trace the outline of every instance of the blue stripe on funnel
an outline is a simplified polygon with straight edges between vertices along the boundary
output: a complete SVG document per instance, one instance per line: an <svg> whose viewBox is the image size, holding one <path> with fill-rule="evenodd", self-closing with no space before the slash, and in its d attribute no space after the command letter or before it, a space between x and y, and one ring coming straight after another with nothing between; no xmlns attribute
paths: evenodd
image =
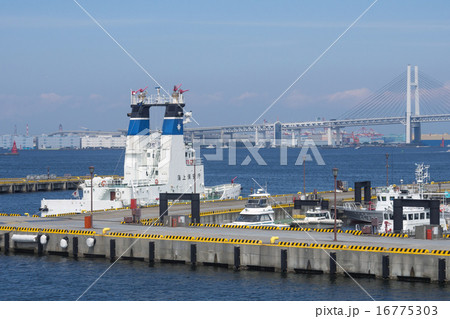
<svg viewBox="0 0 450 319"><path fill-rule="evenodd" d="M149 135L149 119L139 119L133 120L135 119L130 119L128 131L127 135Z"/></svg>
<svg viewBox="0 0 450 319"><path fill-rule="evenodd" d="M163 123L162 134L163 135L183 135L183 119L181 118L171 119L167 119L165 118Z"/></svg>

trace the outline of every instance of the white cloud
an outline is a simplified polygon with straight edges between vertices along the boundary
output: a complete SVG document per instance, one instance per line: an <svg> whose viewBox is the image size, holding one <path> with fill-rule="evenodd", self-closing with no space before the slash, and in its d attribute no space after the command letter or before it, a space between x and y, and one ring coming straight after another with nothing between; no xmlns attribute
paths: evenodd
<svg viewBox="0 0 450 319"><path fill-rule="evenodd" d="M258 95L257 93L253 92L247 92L249 91L242 93L241 95L236 98L236 100L240 101L245 100L251 98L257 97Z"/></svg>
<svg viewBox="0 0 450 319"><path fill-rule="evenodd" d="M98 94L93 93L89 95L89 99L94 100L101 99L102 97L102 96Z"/></svg>
<svg viewBox="0 0 450 319"><path fill-rule="evenodd" d="M326 96L326 99L331 102L350 99L357 100L361 100L367 97L372 93L370 89L364 88L358 88L360 89L355 89L338 92Z"/></svg>
<svg viewBox="0 0 450 319"><path fill-rule="evenodd" d="M303 93L298 90L292 90L286 98L286 105L290 107L299 107L310 103L314 101L315 99L311 96L307 95Z"/></svg>
<svg viewBox="0 0 450 319"><path fill-rule="evenodd" d="M70 99L70 96L62 96L55 93L43 93L40 95L40 99L44 102L51 103L61 103Z"/></svg>

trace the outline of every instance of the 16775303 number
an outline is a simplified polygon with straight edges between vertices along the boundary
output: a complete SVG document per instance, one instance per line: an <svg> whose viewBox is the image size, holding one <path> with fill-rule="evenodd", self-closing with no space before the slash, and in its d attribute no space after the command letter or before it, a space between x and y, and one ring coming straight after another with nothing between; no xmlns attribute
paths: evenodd
<svg viewBox="0 0 450 319"><path fill-rule="evenodd" d="M398 315L403 316L423 316L421 315L430 316L434 316L438 315L438 310L437 306L377 306L377 311L376 315L385 316L393 315L392 316Z"/></svg>

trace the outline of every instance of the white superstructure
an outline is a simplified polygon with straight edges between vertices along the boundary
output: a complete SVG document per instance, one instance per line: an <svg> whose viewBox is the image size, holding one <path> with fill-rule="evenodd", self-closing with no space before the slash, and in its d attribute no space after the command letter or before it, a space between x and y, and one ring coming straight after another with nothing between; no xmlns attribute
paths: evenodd
<svg viewBox="0 0 450 319"><path fill-rule="evenodd" d="M274 226L275 222L274 211L269 203L270 195L262 189L258 189L256 193L250 195L244 209L242 210L237 218L231 225L261 226Z"/></svg>
<svg viewBox="0 0 450 319"><path fill-rule="evenodd" d="M124 166L124 179L119 179L98 177L94 177L92 188L93 210L102 210L126 207L130 205L131 199L136 199L139 206L159 203L159 193L200 193L201 199L226 199L239 197L241 188L240 184L233 183L209 187L204 186L204 168L201 160L197 158L196 153L191 145L185 144L183 134L183 125L190 121L191 114L184 112L183 90L176 86L171 97L160 95L158 87L156 96L147 96L146 90L140 90L131 94L131 111L128 115L130 119L127 136ZM59 200L41 200L41 215L91 211L91 180L86 180L80 187L82 194L81 199ZM151 132L149 125L150 107L165 107L165 113L162 132Z"/></svg>

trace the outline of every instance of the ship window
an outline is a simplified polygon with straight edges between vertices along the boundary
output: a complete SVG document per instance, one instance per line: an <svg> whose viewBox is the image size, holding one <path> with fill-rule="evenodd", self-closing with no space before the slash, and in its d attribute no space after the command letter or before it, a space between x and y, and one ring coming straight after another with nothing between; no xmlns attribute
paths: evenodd
<svg viewBox="0 0 450 319"><path fill-rule="evenodd" d="M188 179L191 179L191 175L189 173L188 175Z"/></svg>
<svg viewBox="0 0 450 319"><path fill-rule="evenodd" d="M403 220L407 220L407 217L404 213L403 216Z"/></svg>
<svg viewBox="0 0 450 319"><path fill-rule="evenodd" d="M379 195L377 198L378 201L381 201L381 199Z"/></svg>
<svg viewBox="0 0 450 319"><path fill-rule="evenodd" d="M408 214L408 220L413 220L413 214Z"/></svg>
<svg viewBox="0 0 450 319"><path fill-rule="evenodd" d="M415 213L414 215L414 219L417 220L419 219L419 213Z"/></svg>
<svg viewBox="0 0 450 319"><path fill-rule="evenodd" d="M188 155L186 151L185 153L185 157L188 157Z"/></svg>
<svg viewBox="0 0 450 319"><path fill-rule="evenodd" d="M389 218L388 214L384 214L384 219L386 220L390 219Z"/></svg>
<svg viewBox="0 0 450 319"><path fill-rule="evenodd" d="M181 180L181 176L179 174L178 176L178 180Z"/></svg>
<svg viewBox="0 0 450 319"><path fill-rule="evenodd" d="M261 216L257 215L239 215L237 219L235 220L238 222L257 222L259 221Z"/></svg>
<svg viewBox="0 0 450 319"><path fill-rule="evenodd" d="M386 201L386 197L384 195L382 198L382 201Z"/></svg>
<svg viewBox="0 0 450 319"><path fill-rule="evenodd" d="M428 211L426 214L426 219L430 219L430 214Z"/></svg>
<svg viewBox="0 0 450 319"><path fill-rule="evenodd" d="M199 172L198 174L198 178L200 178L201 174Z"/></svg>
<svg viewBox="0 0 450 319"><path fill-rule="evenodd" d="M420 219L423 219L421 220L425 219L425 214L424 213L420 213Z"/></svg>
<svg viewBox="0 0 450 319"><path fill-rule="evenodd" d="M262 215L261 217L261 221L270 221L271 220L269 216L270 215Z"/></svg>
<svg viewBox="0 0 450 319"><path fill-rule="evenodd" d="M389 219L392 220L393 220L393 214L389 214Z"/></svg>
<svg viewBox="0 0 450 319"><path fill-rule="evenodd" d="M394 196L391 196L390 199L392 201L395 199Z"/></svg>

